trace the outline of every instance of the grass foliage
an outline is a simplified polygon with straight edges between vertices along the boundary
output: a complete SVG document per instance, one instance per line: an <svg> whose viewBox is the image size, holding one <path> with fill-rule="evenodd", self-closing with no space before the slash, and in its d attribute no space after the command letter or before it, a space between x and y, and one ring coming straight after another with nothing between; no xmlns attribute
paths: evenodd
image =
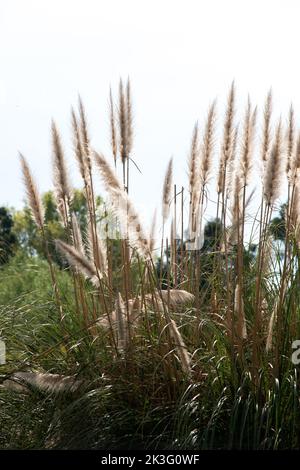
<svg viewBox="0 0 300 470"><path fill-rule="evenodd" d="M300 337L299 304L299 195L300 141L296 134L292 107L287 123L272 124L272 94L267 97L260 125L262 131L257 139L257 112L248 101L240 127L236 118L235 87L231 87L224 119L224 131L217 145L215 129L216 103L210 107L203 129L194 127L188 164L188 187L180 190L173 183L173 161L168 162L162 195L161 223L158 236L146 232L129 197L130 167L133 163L133 115L130 83L120 83L117 105L110 93L110 112L112 163L91 148L85 110L80 99L78 115L72 110L75 155L82 178L88 213L87 225L83 234L72 210L72 192L58 128L52 123L54 181L56 204L65 241L49 239L41 199L25 157L21 161L29 206L39 234L44 256L28 256L20 251L11 262L0 269L0 334L7 344L7 363L0 367L0 448L119 449L274 449L299 448L300 425L299 406L299 367L292 362L292 342ZM270 222L278 206L280 192L285 186L288 196L280 245L273 241ZM95 206L94 179L100 177L109 202L109 223L99 223ZM215 223L206 224L205 209L211 193L215 193ZM64 270L54 262L49 248L54 243L68 267ZM261 185L253 199L253 182L258 174ZM117 229L118 239L112 239L108 231L112 223ZM123 179L119 180L113 164L120 165ZM184 215L186 207L189 213L187 235Z"/></svg>

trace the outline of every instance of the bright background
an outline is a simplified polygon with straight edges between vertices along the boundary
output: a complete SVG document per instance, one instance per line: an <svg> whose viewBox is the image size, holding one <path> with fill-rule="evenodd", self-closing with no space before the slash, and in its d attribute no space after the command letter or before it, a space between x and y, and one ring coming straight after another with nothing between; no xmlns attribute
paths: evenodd
<svg viewBox="0 0 300 470"><path fill-rule="evenodd" d="M24 194L17 154L19 149L28 159L42 191L51 188L50 134L49 130L51 118L55 119L63 135L71 175L75 184L79 184L76 163L71 159L70 106L76 105L79 92L86 106L93 146L110 157L108 113L108 94L110 84L117 95L119 78L130 76L132 84L135 120L135 135L134 158L142 170L142 176L133 167L131 175L131 195L147 216L159 202L162 182L168 159L174 155L176 184L186 184L187 156L193 125L196 120L203 124L209 103L217 96L219 116L223 115L227 92L233 79L236 83L239 103L243 106L249 93L253 102L261 108L271 85L274 93L276 113L285 119L292 100L296 110L300 112L299 24L300 4L299 0L0 0L0 205L22 206Z"/></svg>

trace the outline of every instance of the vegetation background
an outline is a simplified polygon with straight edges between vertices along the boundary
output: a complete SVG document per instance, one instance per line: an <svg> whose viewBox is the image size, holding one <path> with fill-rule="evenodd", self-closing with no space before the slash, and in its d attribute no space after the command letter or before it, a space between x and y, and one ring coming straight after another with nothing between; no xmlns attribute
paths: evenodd
<svg viewBox="0 0 300 470"><path fill-rule="evenodd" d="M25 157L19 154L28 202L24 209L10 212L6 207L1 209L0 239L1 245L1 336L7 344L7 363L1 367L1 446L5 448L133 448L214 449L227 448L270 449L299 447L299 375L297 365L292 362L293 344L299 334L299 245L298 238L300 145L292 106L287 121L273 124L271 91L267 96L263 112L263 126L259 140L255 139L257 110L248 100L241 125L237 126L235 86L231 85L220 143L216 137L216 103L212 103L202 128L194 125L188 159L188 187L173 184L173 159L168 162L162 190L161 222L157 237L155 213L148 235L129 196L131 170L136 164L133 158L133 114L130 82L121 80L117 96L109 95L111 162L91 148L85 108L79 97L78 114L72 110L73 150L83 182L83 190L73 189L68 174L61 137L55 123L51 126L54 191L49 191L41 197ZM212 184L216 184L216 215L207 223L204 216ZM261 176L261 187L256 198L250 182L255 169ZM106 196L95 196L94 179L100 176ZM287 191L287 204L278 208L280 190ZM121 166L122 179L118 178L115 166ZM186 228L185 207L188 211L188 224ZM216 172L214 155L218 157Z"/></svg>

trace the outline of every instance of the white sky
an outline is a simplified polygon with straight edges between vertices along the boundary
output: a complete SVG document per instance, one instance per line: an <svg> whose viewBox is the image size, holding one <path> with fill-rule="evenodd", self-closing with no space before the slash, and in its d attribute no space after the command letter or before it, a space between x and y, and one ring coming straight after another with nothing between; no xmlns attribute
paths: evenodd
<svg viewBox="0 0 300 470"><path fill-rule="evenodd" d="M135 201L151 210L160 200L161 186L168 159L174 155L176 184L186 184L186 160L192 129L196 119L203 123L209 103L217 96L220 116L222 116L227 93L231 80L235 80L240 101L243 106L249 93L254 103L262 106L267 92L272 85L277 113L285 117L291 101L300 113L300 79L299 56L300 32L300 0L0 0L0 205L22 206L23 192L17 150L22 151L29 161L42 191L51 188L50 141L50 120L54 117L62 132L67 153L71 156L70 121L70 105L76 105L78 91L85 102L94 147L110 156L108 117L108 93L110 83L117 92L119 78L130 76L132 82L135 118L135 137L134 158L142 170L142 177L133 167L131 175L132 194ZM70 159L69 165L75 184L79 181L74 160Z"/></svg>

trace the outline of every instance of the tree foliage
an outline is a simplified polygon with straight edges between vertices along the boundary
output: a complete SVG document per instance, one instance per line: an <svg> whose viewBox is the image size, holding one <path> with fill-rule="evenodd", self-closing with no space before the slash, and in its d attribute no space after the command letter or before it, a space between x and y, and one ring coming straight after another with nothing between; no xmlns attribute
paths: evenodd
<svg viewBox="0 0 300 470"><path fill-rule="evenodd" d="M29 207L27 205L21 210L14 212L13 219L17 240L24 251L30 256L38 255L44 258L44 248L41 233L32 219ZM45 216L45 228L47 237L49 244L50 255L55 262L63 268L65 263L55 248L53 241L55 239L67 240L64 228L58 212L56 206L54 195L52 191L48 191L42 195L42 200ZM78 189L73 192L72 206L71 209L75 214L78 220L80 228L84 238L87 234L88 216L87 204L84 192ZM96 199L96 208L99 209L102 203L102 199L98 196Z"/></svg>
<svg viewBox="0 0 300 470"><path fill-rule="evenodd" d="M7 263L12 255L14 254L17 244L17 238L14 232L14 222L12 216L7 208L3 207L0 207L0 265Z"/></svg>

